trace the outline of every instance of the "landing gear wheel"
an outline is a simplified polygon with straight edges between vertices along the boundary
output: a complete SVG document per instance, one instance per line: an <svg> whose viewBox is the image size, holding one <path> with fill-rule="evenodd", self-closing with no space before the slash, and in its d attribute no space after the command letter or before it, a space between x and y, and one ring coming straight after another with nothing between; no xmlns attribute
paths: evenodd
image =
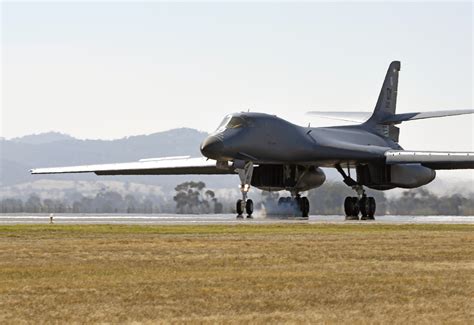
<svg viewBox="0 0 474 325"><path fill-rule="evenodd" d="M369 197L368 200L368 208L369 206L367 218L369 220L375 220L374 215L375 215L376 207L376 202L374 198L373 197Z"/></svg>
<svg viewBox="0 0 474 325"><path fill-rule="evenodd" d="M374 216L376 208L375 198L371 197L364 197L359 201L359 205L360 209L362 215L361 220L375 220Z"/></svg>
<svg viewBox="0 0 474 325"><path fill-rule="evenodd" d="M302 213L302 217L304 218L308 218L309 216L309 207L310 209L309 201L307 197L302 197L300 201L300 208Z"/></svg>
<svg viewBox="0 0 474 325"><path fill-rule="evenodd" d="M236 204L237 219L238 218L243 218L243 200L241 199L239 199Z"/></svg>
<svg viewBox="0 0 474 325"><path fill-rule="evenodd" d="M278 206L282 206L280 205L284 204L286 199L284 197L280 197L278 200Z"/></svg>
<svg viewBox="0 0 474 325"><path fill-rule="evenodd" d="M352 198L350 197L346 197L344 203L344 210L346 217L352 215Z"/></svg>
<svg viewBox="0 0 474 325"><path fill-rule="evenodd" d="M359 207L361 215L361 220L366 220L368 219L369 209L370 209L369 204L369 198L365 196L363 196L359 201Z"/></svg>
<svg viewBox="0 0 474 325"><path fill-rule="evenodd" d="M245 209L247 214L247 218L252 218L253 208L253 201L250 199L248 199L245 204Z"/></svg>
<svg viewBox="0 0 474 325"><path fill-rule="evenodd" d="M353 210L351 211L353 212L352 216L358 220L358 216L360 211L358 201L359 201L357 197L352 197Z"/></svg>
<svg viewBox="0 0 474 325"><path fill-rule="evenodd" d="M344 204L344 208L346 216L346 220L359 220L359 205L358 198L356 197L346 197Z"/></svg>
<svg viewBox="0 0 474 325"><path fill-rule="evenodd" d="M298 210L302 211L302 199L299 195L297 196L296 196L293 202L292 201L294 207L295 207L296 210Z"/></svg>

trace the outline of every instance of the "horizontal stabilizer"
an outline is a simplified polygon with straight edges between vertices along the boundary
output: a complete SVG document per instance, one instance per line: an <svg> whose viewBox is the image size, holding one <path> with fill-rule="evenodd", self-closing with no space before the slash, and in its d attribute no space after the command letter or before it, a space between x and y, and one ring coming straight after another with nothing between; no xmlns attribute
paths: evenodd
<svg viewBox="0 0 474 325"><path fill-rule="evenodd" d="M454 116L466 114L473 114L474 110L470 109L465 109L461 110L445 110L441 111L421 112L407 113L395 114L383 119L379 124L396 124L407 121L422 119L442 117L450 116Z"/></svg>
<svg viewBox="0 0 474 325"><path fill-rule="evenodd" d="M32 169L30 174L51 174L74 173L83 173L92 172L98 175L173 175L196 174L234 174L234 168L229 166L227 162L222 163L202 157L198 158L180 157L147 159L136 162L89 165L62 167L46 168Z"/></svg>
<svg viewBox="0 0 474 325"><path fill-rule="evenodd" d="M364 112L344 111L311 111L306 114L319 117L333 120L337 120L351 122L361 123L367 120L370 116L372 112Z"/></svg>
<svg viewBox="0 0 474 325"><path fill-rule="evenodd" d="M435 111L421 112L405 113L389 115L379 121L378 124L397 124L408 121L423 119L453 116L468 114L474 114L474 109L463 109L461 110L449 110ZM370 116L372 112L334 111L311 111L306 114L329 119L360 123L365 122Z"/></svg>
<svg viewBox="0 0 474 325"><path fill-rule="evenodd" d="M428 151L418 151L396 150L390 150L384 153L386 159L386 163L390 165L393 164L407 164L416 163L434 169L474 169L474 152L450 152Z"/></svg>

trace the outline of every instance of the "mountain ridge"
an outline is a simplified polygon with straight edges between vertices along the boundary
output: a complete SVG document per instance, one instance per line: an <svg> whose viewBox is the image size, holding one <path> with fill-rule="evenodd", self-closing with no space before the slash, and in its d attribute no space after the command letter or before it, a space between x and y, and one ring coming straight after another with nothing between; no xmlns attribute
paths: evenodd
<svg viewBox="0 0 474 325"><path fill-rule="evenodd" d="M42 179L96 180L97 176L93 174L45 175L30 175L29 170L33 168L123 162L136 161L143 158L151 158L169 156L180 156L185 155L200 156L199 146L208 133L188 128L179 128L145 135L137 135L114 140L82 140L57 132L43 134L26 136L18 139L5 139L0 142L1 155L0 160L0 186L12 185ZM171 184L169 179L162 176L151 177L137 176L107 176L109 180L131 181L151 184L162 183L162 182ZM182 178L187 176L177 176Z"/></svg>

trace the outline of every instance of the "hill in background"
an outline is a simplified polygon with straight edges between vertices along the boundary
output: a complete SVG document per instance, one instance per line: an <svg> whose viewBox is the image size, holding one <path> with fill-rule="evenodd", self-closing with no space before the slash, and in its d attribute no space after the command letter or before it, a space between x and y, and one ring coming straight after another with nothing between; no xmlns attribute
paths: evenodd
<svg viewBox="0 0 474 325"><path fill-rule="evenodd" d="M29 170L33 168L89 164L93 164L136 161L145 158L188 155L193 156L201 156L199 149L200 143L209 134L194 129L186 128L180 128L167 131L146 135L133 136L115 140L80 140L64 134L53 132L16 138L8 140L4 139L0 140L1 155L0 164L0 186L4 187L33 182L39 180L102 181L132 182L160 186L165 189L170 189L180 182L193 179L202 179L215 187L235 187L237 181L234 177L196 176L115 176L99 177L93 174L38 175L30 175Z"/></svg>

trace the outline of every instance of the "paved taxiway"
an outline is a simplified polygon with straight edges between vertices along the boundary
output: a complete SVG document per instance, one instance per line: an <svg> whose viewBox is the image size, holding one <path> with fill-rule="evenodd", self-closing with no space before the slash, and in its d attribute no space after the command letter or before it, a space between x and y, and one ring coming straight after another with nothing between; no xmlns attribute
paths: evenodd
<svg viewBox="0 0 474 325"><path fill-rule="evenodd" d="M174 225L181 224L185 225L196 224L228 224L253 223L257 224L280 223L372 223L395 224L474 224L474 216L376 216L376 221L345 221L343 216L311 216L306 220L299 218L267 217L257 215L252 219L236 219L235 215L231 214L193 215L163 214L147 215L99 214L55 214L52 221L56 224L116 224L139 225ZM50 222L50 214L37 214L33 215L23 214L12 215L0 214L0 224L46 224Z"/></svg>

